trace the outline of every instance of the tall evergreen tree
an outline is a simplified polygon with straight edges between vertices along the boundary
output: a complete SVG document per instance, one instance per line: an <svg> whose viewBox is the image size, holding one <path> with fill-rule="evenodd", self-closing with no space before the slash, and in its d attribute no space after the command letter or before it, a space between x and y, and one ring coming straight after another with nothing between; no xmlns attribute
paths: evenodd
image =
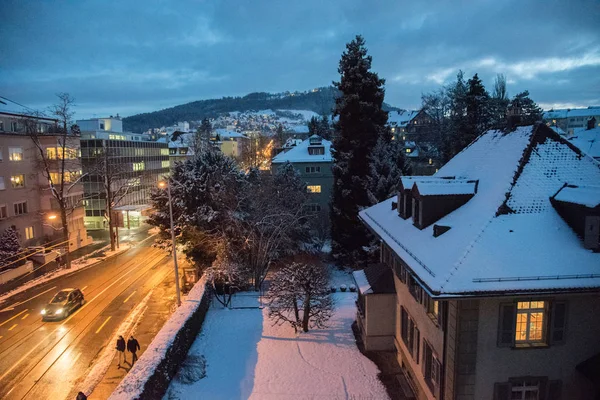
<svg viewBox="0 0 600 400"><path fill-rule="evenodd" d="M387 113L382 108L384 96L384 80L371 70L372 57L368 56L363 37L359 35L346 46L346 50L342 55L338 68L341 78L339 82L334 82L335 87L342 93L336 100L333 115L339 117L334 126L335 132L333 156L334 160L333 172L334 180L331 211L332 249L334 256L346 263L366 260L367 250L371 240L367 231L358 219L358 213L361 209L370 205L369 193L370 155L380 136L386 131Z"/></svg>
<svg viewBox="0 0 600 400"><path fill-rule="evenodd" d="M537 122L542 120L542 109L529 97L529 93L526 89L525 91L517 94L513 98L510 102L510 106L513 107L518 108L520 112L521 118L520 125L531 125Z"/></svg>
<svg viewBox="0 0 600 400"><path fill-rule="evenodd" d="M327 115L322 115L318 123L319 129L319 136L327 140L331 140L331 126L329 122L329 119Z"/></svg>
<svg viewBox="0 0 600 400"><path fill-rule="evenodd" d="M397 141L387 141L384 137L380 137L370 157L369 196L371 204L376 204L389 198L396 194L401 176L409 174L408 167L405 161L404 155L401 144Z"/></svg>
<svg viewBox="0 0 600 400"><path fill-rule="evenodd" d="M318 134L319 128L319 120L316 118L318 117L312 116L307 125L308 127L308 132L309 136L311 136L315 134Z"/></svg>
<svg viewBox="0 0 600 400"><path fill-rule="evenodd" d="M467 113L467 85L465 81L463 72L459 70L456 81L447 88L447 94L449 98L449 114L450 114L447 134L443 137L443 145L440 154L443 162L446 162L463 149L462 142L460 138L461 134L466 130L467 122L466 111Z"/></svg>
<svg viewBox="0 0 600 400"><path fill-rule="evenodd" d="M210 140L212 131L212 126L208 118L204 118L201 123L201 125L197 128L192 145L193 150L198 153L204 150L209 147Z"/></svg>
<svg viewBox="0 0 600 400"><path fill-rule="evenodd" d="M13 228L9 226L0 236L0 266L9 264L14 261L15 255L21 251L21 248L17 231Z"/></svg>
<svg viewBox="0 0 600 400"><path fill-rule="evenodd" d="M489 95L477 73L468 82L468 90L466 96L466 128L459 137L460 150L464 149L470 143L480 134L490 126L490 104Z"/></svg>

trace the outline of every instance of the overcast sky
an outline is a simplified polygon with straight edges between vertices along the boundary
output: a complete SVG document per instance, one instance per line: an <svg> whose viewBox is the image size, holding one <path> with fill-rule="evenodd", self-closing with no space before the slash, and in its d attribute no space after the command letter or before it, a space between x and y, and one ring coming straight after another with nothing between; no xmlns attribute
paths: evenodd
<svg viewBox="0 0 600 400"><path fill-rule="evenodd" d="M373 59L373 70L386 80L386 102L402 108L419 108L421 93L430 91L454 79L460 68L469 77L477 71L489 90L497 73L507 75L509 96L528 88L532 97L546 109L553 107L600 105L600 0L550 0L376 1L333 0L271 1L222 1L88 0L84 1L2 0L0 6L0 94L32 108L43 109L54 101L56 92L69 92L77 99L76 119L119 113L123 116L160 109L195 100L242 95L255 91L273 92L303 90L326 85L339 78L337 67L344 45L359 33L364 36Z"/></svg>

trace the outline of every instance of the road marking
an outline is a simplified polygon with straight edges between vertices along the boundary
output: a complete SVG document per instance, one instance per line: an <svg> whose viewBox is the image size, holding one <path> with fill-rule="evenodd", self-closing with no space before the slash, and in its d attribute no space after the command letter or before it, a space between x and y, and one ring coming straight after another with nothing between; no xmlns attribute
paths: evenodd
<svg viewBox="0 0 600 400"><path fill-rule="evenodd" d="M42 295L48 292L57 288L57 286L55 286L51 288L28 299L21 302L16 303L10 306L13 308L19 305L21 305ZM4 309L0 311L1 312L2 312L8 309Z"/></svg>
<svg viewBox="0 0 600 400"><path fill-rule="evenodd" d="M14 319L28 311L28 309L26 309L21 312L15 315L9 319L1 323L0 322L0 327L4 325Z"/></svg>
<svg viewBox="0 0 600 400"><path fill-rule="evenodd" d="M113 316L109 316L104 322L97 330L95 333L98 334L102 329L108 322L112 317Z"/></svg>
<svg viewBox="0 0 600 400"><path fill-rule="evenodd" d="M131 277L126 279L122 282L121 283L120 285L122 285L126 283L130 278L131 280Z"/></svg>
<svg viewBox="0 0 600 400"><path fill-rule="evenodd" d="M124 303L125 303L138 291L136 290L130 294L123 302Z"/></svg>
<svg viewBox="0 0 600 400"><path fill-rule="evenodd" d="M83 292L88 286L86 286L82 288L81 291Z"/></svg>
<svg viewBox="0 0 600 400"><path fill-rule="evenodd" d="M49 337L60 329L73 317L92 302L101 295L107 290L114 285L121 279L130 274L136 271L136 269L131 269L124 274L91 299L91 300L87 302L74 313L69 316L62 324L49 334L45 337L47 338ZM11 367L0 376L0 382L15 368L41 345L42 345L43 341L39 341L31 350L24 355L16 362L11 365Z"/></svg>
<svg viewBox="0 0 600 400"><path fill-rule="evenodd" d="M18 324L13 324L15 325L11 326L11 328L7 329L10 331L14 329Z"/></svg>
<svg viewBox="0 0 600 400"><path fill-rule="evenodd" d="M78 355L72 360L72 364L75 364L76 362L80 357L82 353L78 353Z"/></svg>
<svg viewBox="0 0 600 400"><path fill-rule="evenodd" d="M31 314L28 314L24 315L21 319L23 320L29 316Z"/></svg>
<svg viewBox="0 0 600 400"><path fill-rule="evenodd" d="M9 390L6 394L7 397L12 391L13 391L16 386L15 386Z"/></svg>

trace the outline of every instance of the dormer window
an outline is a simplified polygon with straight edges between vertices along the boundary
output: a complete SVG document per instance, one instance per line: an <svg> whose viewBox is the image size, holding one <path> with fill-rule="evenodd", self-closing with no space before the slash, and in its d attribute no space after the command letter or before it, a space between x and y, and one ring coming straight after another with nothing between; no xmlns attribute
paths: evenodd
<svg viewBox="0 0 600 400"><path fill-rule="evenodd" d="M412 202L412 213L413 223L418 229L423 229L434 223L463 205L474 196L477 191L478 181L472 180L437 177L413 177L413 185L411 190Z"/></svg>
<svg viewBox="0 0 600 400"><path fill-rule="evenodd" d="M309 155L323 155L325 154L325 150L324 146L309 146L308 149Z"/></svg>
<svg viewBox="0 0 600 400"><path fill-rule="evenodd" d="M309 143L311 146L316 145L321 145L322 143L322 139L320 136L316 135L312 135L309 139Z"/></svg>

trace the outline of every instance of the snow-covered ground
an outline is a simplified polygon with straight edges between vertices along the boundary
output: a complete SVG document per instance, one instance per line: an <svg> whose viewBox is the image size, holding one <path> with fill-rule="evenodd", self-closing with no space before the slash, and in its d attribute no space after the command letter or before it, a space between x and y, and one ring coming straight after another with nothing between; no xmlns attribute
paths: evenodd
<svg viewBox="0 0 600 400"><path fill-rule="evenodd" d="M216 302L211 306L200 334L190 350L188 357L197 359L203 356L206 361L206 377L187 385L176 377L172 382L165 399L207 398L212 399L359 399L388 399L385 389L377 377L379 369L357 349L351 327L356 313L355 305L356 293L338 291L333 295L336 303L334 315L325 329L296 334L290 326L273 326L267 315L267 309L251 308L226 309ZM258 306L258 297L247 294L239 294L233 301L233 307ZM332 285L353 284L351 276L345 271L333 270ZM188 375L184 370L179 373Z"/></svg>

